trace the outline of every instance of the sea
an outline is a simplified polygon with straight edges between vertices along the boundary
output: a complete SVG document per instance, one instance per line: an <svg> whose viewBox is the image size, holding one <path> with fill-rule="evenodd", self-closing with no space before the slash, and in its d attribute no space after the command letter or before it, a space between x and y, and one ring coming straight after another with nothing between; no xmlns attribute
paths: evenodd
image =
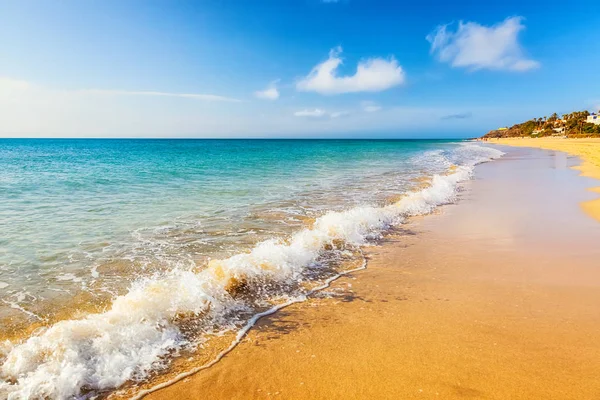
<svg viewBox="0 0 600 400"><path fill-rule="evenodd" d="M167 368L181 353L202 352L209 337L232 331L238 339L261 315L306 298L342 274L365 267L364 248L377 245L387 234L407 223L412 216L429 214L439 206L455 202L462 182L471 178L476 165L503 156L500 151L475 142L440 140L254 140L0 139L0 399L95 399L128 384L141 382Z"/></svg>

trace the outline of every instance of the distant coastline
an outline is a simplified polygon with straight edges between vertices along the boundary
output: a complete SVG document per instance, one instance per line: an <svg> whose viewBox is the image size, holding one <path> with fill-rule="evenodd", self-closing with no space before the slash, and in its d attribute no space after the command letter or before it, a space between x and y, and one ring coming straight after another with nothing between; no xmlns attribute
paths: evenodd
<svg viewBox="0 0 600 400"><path fill-rule="evenodd" d="M600 180L600 135L597 135L584 138L576 136L564 137L553 137L531 138L524 137L502 138L496 138L492 139L493 143L504 145L520 147L531 147L549 150L561 151L580 158L582 161L581 165L573 168L581 171L582 176L588 177ZM590 216L600 222L600 198L592 200L581 203L582 209ZM594 192L600 193L600 186L588 189Z"/></svg>
<svg viewBox="0 0 600 400"><path fill-rule="evenodd" d="M509 127L502 127L490 131L481 138L483 139L525 137L530 137L534 138L539 137L557 136L562 137L596 137L600 138L600 110L596 113L591 113L587 111L576 111L571 113L565 114L561 117L555 112L549 117L546 116L529 120Z"/></svg>

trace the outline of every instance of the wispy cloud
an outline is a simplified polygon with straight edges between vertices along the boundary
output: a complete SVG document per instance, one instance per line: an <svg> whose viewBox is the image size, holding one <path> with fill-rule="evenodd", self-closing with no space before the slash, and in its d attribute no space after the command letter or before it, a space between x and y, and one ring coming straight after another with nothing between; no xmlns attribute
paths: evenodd
<svg viewBox="0 0 600 400"><path fill-rule="evenodd" d="M467 112L465 113L451 114L440 117L441 120L462 119L467 119L472 117L472 113L471 112Z"/></svg>
<svg viewBox="0 0 600 400"><path fill-rule="evenodd" d="M333 112L329 114L331 118L338 118L350 115L351 113L348 111L340 111L336 112Z"/></svg>
<svg viewBox="0 0 600 400"><path fill-rule="evenodd" d="M26 90L33 91L42 91L48 94L53 93L58 94L87 95L110 96L139 96L162 97L175 97L206 101L229 102L241 102L238 99L222 96L210 94L184 93L179 93L155 91L135 91L123 90L101 89L81 89L69 90L53 89L34 84L26 81L8 78L4 77L0 77L0 88L3 92L12 91L22 91Z"/></svg>
<svg viewBox="0 0 600 400"><path fill-rule="evenodd" d="M325 111L321 109L317 108L315 109L307 109L294 112L294 116L299 117L304 117L319 118L323 117L327 115Z"/></svg>
<svg viewBox="0 0 600 400"><path fill-rule="evenodd" d="M451 24L440 25L425 38L431 43L431 52L442 62L448 63L454 67L462 67L474 70L485 69L495 70L526 71L540 67L540 63L526 57L522 48L518 41L518 35L525 28L522 17L512 17L492 26L484 26L475 22L459 22L456 31L451 30Z"/></svg>
<svg viewBox="0 0 600 400"><path fill-rule="evenodd" d="M428 133L429 137L439 135L447 126L439 116L460 114L465 110L453 108L421 108L399 107L388 104L376 113L365 112L361 102L350 108L335 108L322 105L292 109L274 107L261 102L233 103L188 100L172 101L170 97L110 95L79 91L55 89L24 81L0 78L0 137L238 137L343 137L355 133L365 137L376 137L379 132L393 132L393 136L413 136ZM455 121L450 125L460 128L460 132L479 133L482 126L500 125L516 112L527 113L521 109L491 107L487 109L469 108L473 113L473 118Z"/></svg>
<svg viewBox="0 0 600 400"><path fill-rule="evenodd" d="M325 110L318 108L313 109L306 109L294 112L294 116L298 117L317 118L334 118L332 119L338 118L349 115L351 113L347 111L341 111L329 112Z"/></svg>
<svg viewBox="0 0 600 400"><path fill-rule="evenodd" d="M343 117L351 116L355 116L361 113L374 113L382 110L382 107L376 103L372 101L364 101L360 103L360 108L355 108L351 110L335 111L328 111L324 109L320 108L309 108L294 112L294 116L298 117L302 117L320 119L333 119Z"/></svg>
<svg viewBox="0 0 600 400"><path fill-rule="evenodd" d="M372 58L358 63L356 73L350 76L337 76L337 68L343 63L341 56L342 50L341 46L331 50L328 59L314 67L308 75L297 82L296 87L298 91L315 92L326 95L357 92L379 92L404 83L405 79L405 74L402 68L393 57L388 59L378 58Z"/></svg>
<svg viewBox="0 0 600 400"><path fill-rule="evenodd" d="M68 90L49 87L21 80L0 77L0 108L2 116L0 127L0 136L95 136L152 136L159 132L165 135L182 133L186 128L182 128L191 119L198 119L197 130L203 123L203 129L214 131L218 128L211 123L223 109L230 110L231 106L223 107L224 102L239 102L239 100L227 97L192 93L178 93L151 91L136 91L85 89ZM170 98L181 98L178 102L164 101ZM225 120L223 124L232 123Z"/></svg>
<svg viewBox="0 0 600 400"><path fill-rule="evenodd" d="M368 113L371 113L379 111L383 108L374 102L370 101L363 101L361 104L362 110Z"/></svg>
<svg viewBox="0 0 600 400"><path fill-rule="evenodd" d="M278 80L272 82L263 90L256 91L254 94L257 98L265 100L275 100L277 99L281 96L277 87Z"/></svg>
<svg viewBox="0 0 600 400"><path fill-rule="evenodd" d="M116 90L94 89L84 89L82 90L77 90L76 92L101 95L120 96L149 96L172 97L187 98L196 100L209 101L235 102L239 102L242 100L223 96L208 94L182 93L177 93L153 91L134 91Z"/></svg>

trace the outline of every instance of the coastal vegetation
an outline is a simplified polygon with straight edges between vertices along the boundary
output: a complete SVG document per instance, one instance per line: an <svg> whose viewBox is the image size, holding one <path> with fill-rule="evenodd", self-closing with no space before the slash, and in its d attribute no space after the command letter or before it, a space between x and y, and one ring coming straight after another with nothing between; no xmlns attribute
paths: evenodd
<svg viewBox="0 0 600 400"><path fill-rule="evenodd" d="M600 137L600 122L592 123L588 117L596 115L586 111L576 111L571 113L565 114L561 117L556 113L544 117L536 118L508 127L499 128L491 131L482 137L485 139L494 138L523 137L565 136L570 137Z"/></svg>

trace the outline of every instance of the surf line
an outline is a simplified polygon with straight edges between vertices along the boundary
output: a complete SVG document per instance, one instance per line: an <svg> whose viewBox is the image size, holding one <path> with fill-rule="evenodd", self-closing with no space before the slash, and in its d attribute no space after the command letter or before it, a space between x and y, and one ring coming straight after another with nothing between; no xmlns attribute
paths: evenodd
<svg viewBox="0 0 600 400"><path fill-rule="evenodd" d="M141 391L129 399L133 400L140 400L152 393L170 386L186 378L211 367L218 363L223 357L229 353L240 343L257 321L266 316L271 315L284 308L294 304L304 302L313 294L327 288L335 281L340 278L361 270L367 269L367 260L362 250L359 250L363 261L362 265L356 268L342 272L334 276L329 278L321 285L312 289L300 297L275 306L265 311L255 314L241 330L237 333L236 337L232 342L229 347L222 351L211 361L203 365L180 374L170 380Z"/></svg>

